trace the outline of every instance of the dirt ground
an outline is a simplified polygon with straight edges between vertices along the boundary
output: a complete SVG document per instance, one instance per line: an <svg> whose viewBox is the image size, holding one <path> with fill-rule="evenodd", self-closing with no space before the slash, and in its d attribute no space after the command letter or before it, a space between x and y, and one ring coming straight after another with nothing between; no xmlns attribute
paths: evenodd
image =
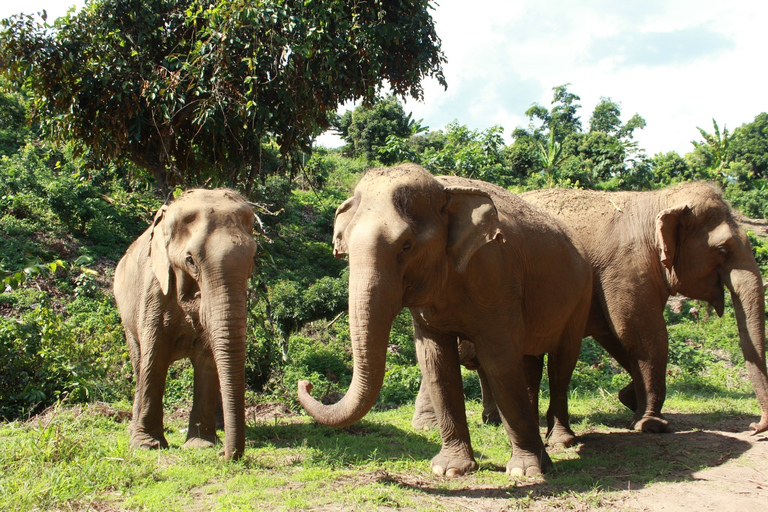
<svg viewBox="0 0 768 512"><path fill-rule="evenodd" d="M768 435L753 436L741 430L744 420L728 419L717 425L718 430L699 430L693 426L699 423L695 415L670 415L677 428L676 433L653 435L630 432L594 433L581 436L577 450L580 458L604 455L609 452L619 455L635 452L627 458L636 458L639 451L669 460L669 473L652 477L652 481L633 480L632 471L622 474L618 467L593 467L590 471L599 480L606 478L609 483L598 492L578 487L569 495L562 485L551 489L546 482L523 484L512 492L469 487L436 500L444 507L455 510L486 511L513 510L591 510L667 512L709 511L728 512L768 512Z"/></svg>

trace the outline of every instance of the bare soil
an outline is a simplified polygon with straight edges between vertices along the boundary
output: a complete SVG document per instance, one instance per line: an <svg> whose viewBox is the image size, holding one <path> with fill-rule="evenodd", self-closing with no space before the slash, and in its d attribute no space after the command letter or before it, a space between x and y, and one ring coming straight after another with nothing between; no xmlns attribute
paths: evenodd
<svg viewBox="0 0 768 512"><path fill-rule="evenodd" d="M705 423L698 415L672 414L668 416L679 430L668 434L646 434L624 431L586 433L580 436L577 447L569 449L572 456L582 459L607 460L609 464L591 466L586 472L592 477L592 484L575 483L571 486L564 477L568 471L567 460L556 462L557 477L531 478L503 487L473 483L473 476L464 477L466 485L446 491L439 478L397 474L380 471L359 476L359 484L376 481L420 491L420 508L456 511L557 510L664 511L768 512L768 436L762 434L755 436L743 431L744 418L727 418L718 423L713 430L700 430L695 426ZM649 474L642 464L644 457L653 457L655 463L660 458L667 461L666 470L658 474ZM485 466L479 461L481 470L504 470Z"/></svg>

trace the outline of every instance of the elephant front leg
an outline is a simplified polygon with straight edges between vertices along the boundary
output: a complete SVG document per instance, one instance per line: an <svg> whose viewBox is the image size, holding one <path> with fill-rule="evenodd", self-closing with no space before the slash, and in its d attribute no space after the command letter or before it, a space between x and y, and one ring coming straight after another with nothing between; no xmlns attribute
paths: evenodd
<svg viewBox="0 0 768 512"><path fill-rule="evenodd" d="M459 476L475 471L478 467L474 457L467 424L464 397L455 335L450 336L435 332L414 322L417 356L438 423L442 440L441 452L431 460L431 468L436 475L451 477Z"/></svg>
<svg viewBox="0 0 768 512"><path fill-rule="evenodd" d="M217 371L211 351L207 350L198 350L193 359L194 373L194 392L192 409L190 415L187 438L183 448L207 448L222 444L216 433L217 410L220 400L220 391Z"/></svg>
<svg viewBox="0 0 768 512"><path fill-rule="evenodd" d="M129 444L135 448L152 449L167 448L168 444L163 431L163 397L168 369L170 363L169 356L162 347L153 344L143 348L139 364L139 371L135 372L137 379L133 410L134 415Z"/></svg>
<svg viewBox="0 0 768 512"><path fill-rule="evenodd" d="M511 476L529 476L542 474L550 470L553 466L550 458L546 451L538 430L538 411L534 411L534 406L531 401L522 356L511 353L508 346L488 346L481 352L478 348L478 355L481 360L481 366L485 371L504 425L512 445L512 456L507 464L507 474Z"/></svg>

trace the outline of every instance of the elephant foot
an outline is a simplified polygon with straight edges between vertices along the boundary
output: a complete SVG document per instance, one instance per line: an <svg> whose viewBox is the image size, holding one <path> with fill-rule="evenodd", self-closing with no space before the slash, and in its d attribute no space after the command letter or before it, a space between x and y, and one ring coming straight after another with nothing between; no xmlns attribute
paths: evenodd
<svg viewBox="0 0 768 512"><path fill-rule="evenodd" d="M188 438L182 447L182 449L203 449L212 448L218 445L221 445L221 441L216 437L213 439L207 439L199 437L191 437L193 438Z"/></svg>
<svg viewBox="0 0 768 512"><path fill-rule="evenodd" d="M619 391L618 396L621 403L634 412L638 410L638 406L636 394L634 387L634 382L630 382L630 383Z"/></svg>
<svg viewBox="0 0 768 512"><path fill-rule="evenodd" d="M760 433L768 431L768 418L763 417L760 422L751 423L749 427L751 431L751 435L756 435Z"/></svg>
<svg viewBox="0 0 768 512"><path fill-rule="evenodd" d="M558 425L547 434L547 444L551 447L561 447L566 448L574 446L576 443L576 434L569 428Z"/></svg>
<svg viewBox="0 0 768 512"><path fill-rule="evenodd" d="M631 428L637 431L648 433L668 433L674 431L670 426L668 421L658 416L643 416L639 419L634 419L630 425Z"/></svg>
<svg viewBox="0 0 768 512"><path fill-rule="evenodd" d="M164 436L155 437L145 434L134 432L131 436L129 444L132 448L141 449L163 449L168 448L168 443Z"/></svg>
<svg viewBox="0 0 768 512"><path fill-rule="evenodd" d="M433 410L429 413L420 413L416 411L412 419L412 428L419 430L428 430L439 426L437 420Z"/></svg>
<svg viewBox="0 0 768 512"><path fill-rule="evenodd" d="M548 454L543 449L540 457L530 453L524 453L518 454L519 449L513 452L513 456L508 462L506 468L506 474L513 477L526 476L532 476L541 475L553 469L553 464Z"/></svg>
<svg viewBox="0 0 768 512"><path fill-rule="evenodd" d="M461 476L477 471L478 465L474 458L471 454L466 454L446 453L446 450L442 450L439 454L432 459L431 466L433 473L438 476L444 476L450 478Z"/></svg>
<svg viewBox="0 0 768 512"><path fill-rule="evenodd" d="M497 408L493 408L495 409L488 411L484 410L482 414L482 420L484 424L498 426L502 423L500 414Z"/></svg>

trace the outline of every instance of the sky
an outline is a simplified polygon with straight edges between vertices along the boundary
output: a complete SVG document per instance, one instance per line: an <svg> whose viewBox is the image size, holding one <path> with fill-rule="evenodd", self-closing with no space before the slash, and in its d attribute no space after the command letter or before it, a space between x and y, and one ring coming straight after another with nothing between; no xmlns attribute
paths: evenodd
<svg viewBox="0 0 768 512"><path fill-rule="evenodd" d="M478 131L500 124L507 138L516 127L529 125L524 113L534 102L549 107L555 86L569 84L568 91L581 97L579 114L586 130L593 108L604 96L620 104L624 122L638 112L647 122L646 128L635 132L635 138L650 157L659 152L676 151L682 155L693 150L691 140L702 140L696 126L713 132L712 118L730 130L752 121L761 112L768 111L768 2L756 0L578 0L439 0L432 14L448 62L444 66L447 90L431 79L424 82L425 96L423 102L407 99L404 109L434 131L455 120ZM20 11L33 13L46 8L50 20L65 13L71 5L82 6L83 0L27 0L23 2L1 2L0 19ZM318 143L331 146L339 144L338 137L322 136Z"/></svg>

